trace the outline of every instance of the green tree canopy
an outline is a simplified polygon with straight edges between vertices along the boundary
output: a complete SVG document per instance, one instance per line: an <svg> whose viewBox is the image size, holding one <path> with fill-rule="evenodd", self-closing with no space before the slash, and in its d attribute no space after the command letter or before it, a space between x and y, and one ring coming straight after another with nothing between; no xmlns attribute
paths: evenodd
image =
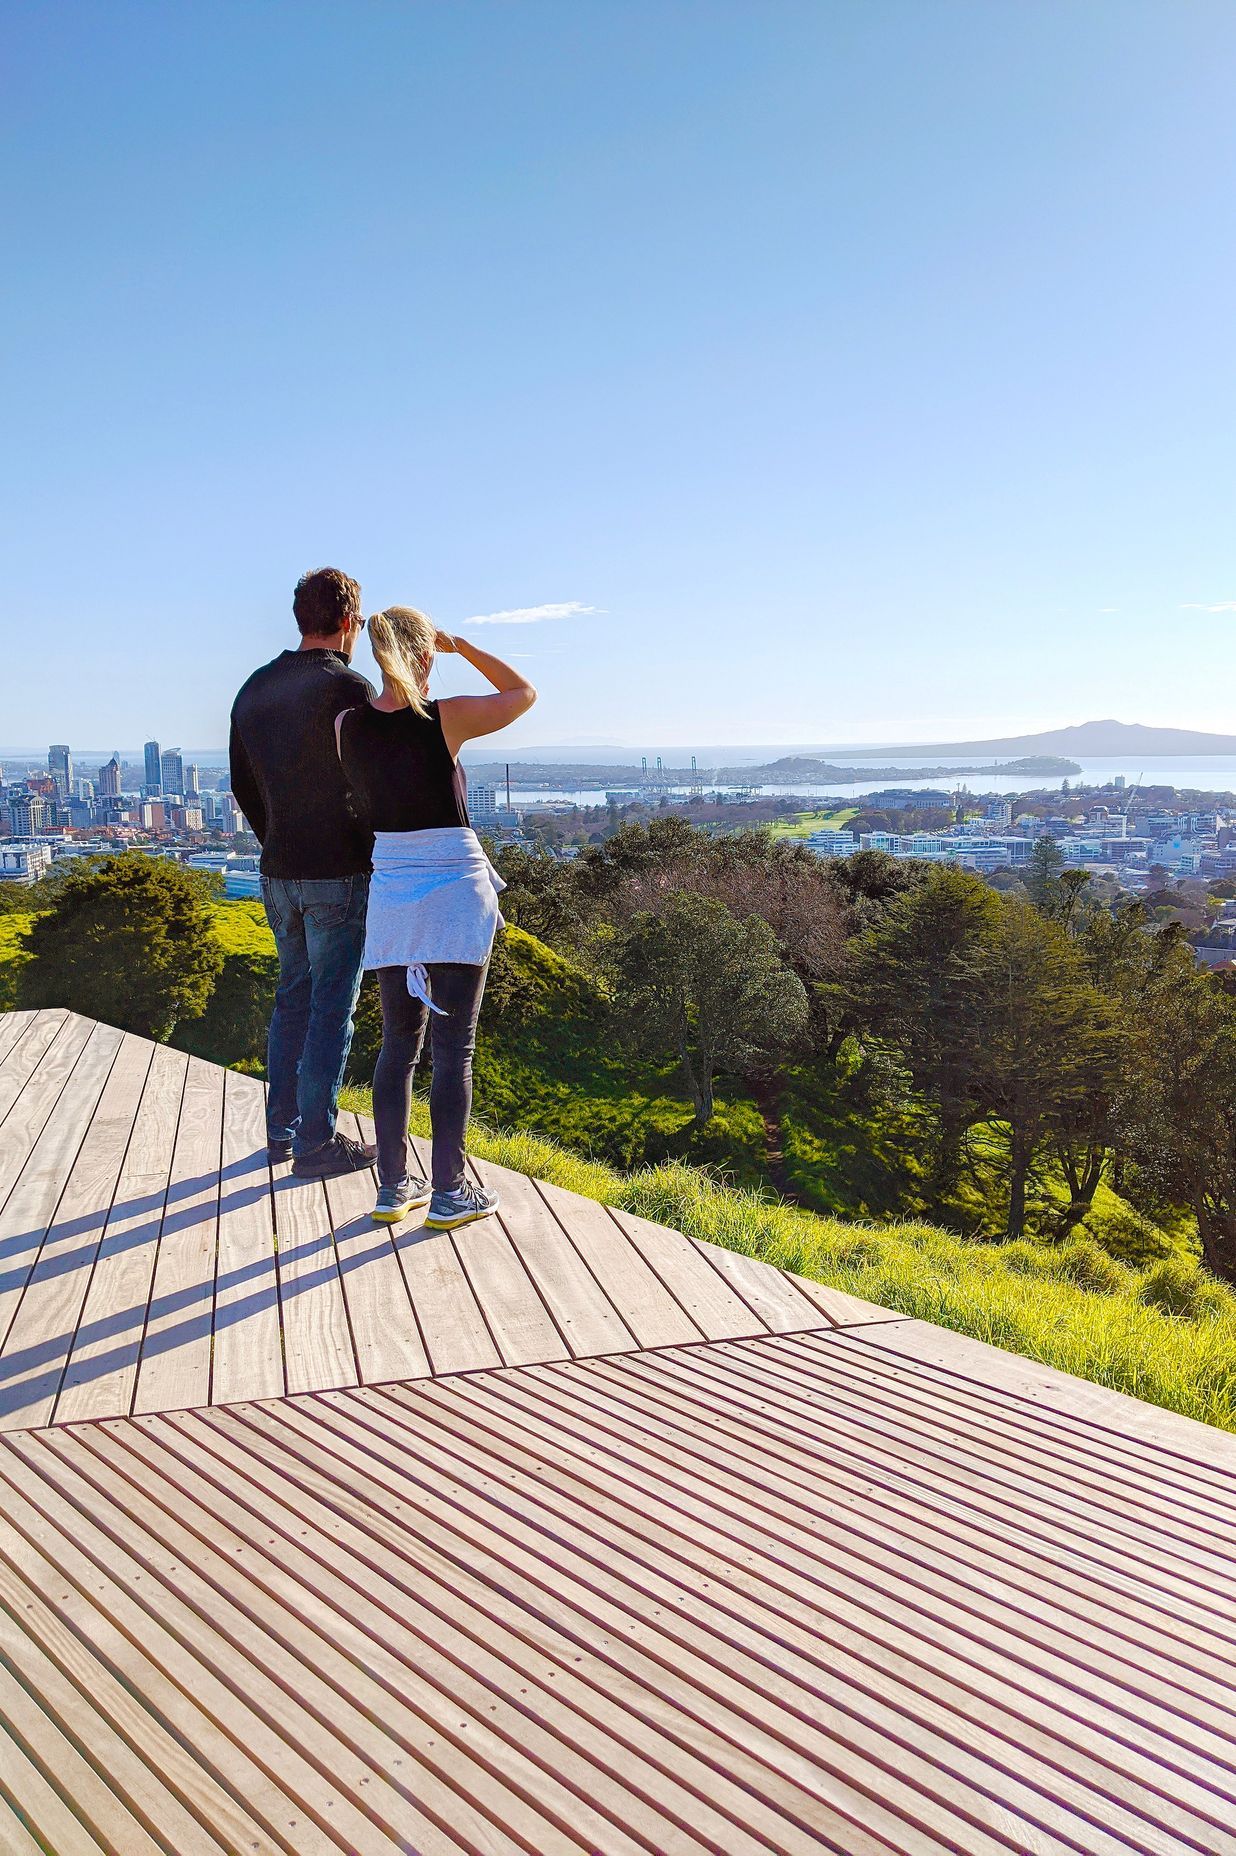
<svg viewBox="0 0 1236 1856"><path fill-rule="evenodd" d="M1049 1141L1081 1138L1077 1125L1100 1091L1111 1087L1115 1059L1113 1010L1091 980L1082 952L1062 927L1017 898L999 895L976 877L957 868L933 867L917 888L892 897L878 923L860 937L848 983L857 1017L871 1035L892 1045L904 1063L914 1090L937 1122L933 1177L937 1205L943 1213L960 1172L965 1135L982 1121L1004 1124L1008 1148L1008 1235L1019 1236L1024 1224L1027 1182L1038 1155Z"/></svg>
<svg viewBox="0 0 1236 1856"><path fill-rule="evenodd" d="M224 959L214 933L210 905L217 886L209 877L137 851L70 866L57 886L51 907L33 923L26 941L32 958L20 970L19 1003L28 1007L61 1006L148 1037L166 1041L179 1021L202 1014Z"/></svg>
<svg viewBox="0 0 1236 1856"><path fill-rule="evenodd" d="M1197 968L1177 936L1155 962L1139 998L1134 1027L1134 1056L1119 1105L1123 1143L1138 1167L1142 1182L1160 1201L1188 1205L1196 1218L1205 1262L1217 1276L1236 1285L1236 996Z"/></svg>
<svg viewBox="0 0 1236 1856"><path fill-rule="evenodd" d="M694 1108L697 1127L706 1125L713 1114L715 1075L727 1071L741 1073L746 1066L790 1048L807 1024L807 996L801 980L786 966L771 928L756 916L740 921L715 899L684 893L675 896L662 913L640 912L614 934L609 952L615 984L615 1007L633 1045L655 1059L678 1058Z"/></svg>

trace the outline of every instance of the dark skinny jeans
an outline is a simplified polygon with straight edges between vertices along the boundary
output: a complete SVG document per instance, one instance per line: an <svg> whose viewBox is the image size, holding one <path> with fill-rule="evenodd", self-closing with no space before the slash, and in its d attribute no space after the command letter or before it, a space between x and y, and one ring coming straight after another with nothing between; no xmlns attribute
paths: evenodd
<svg viewBox="0 0 1236 1856"><path fill-rule="evenodd" d="M427 967L430 995L445 1015L429 1012L424 1003L408 994L406 968L389 966L378 970L383 1020L383 1040L372 1084L380 1185L398 1186L408 1171L408 1130L414 1074L429 1019L432 1056L430 1107L432 1126L432 1186L435 1191L455 1191L464 1181L465 1134L472 1101L472 1066L478 1018L488 966L430 962Z"/></svg>

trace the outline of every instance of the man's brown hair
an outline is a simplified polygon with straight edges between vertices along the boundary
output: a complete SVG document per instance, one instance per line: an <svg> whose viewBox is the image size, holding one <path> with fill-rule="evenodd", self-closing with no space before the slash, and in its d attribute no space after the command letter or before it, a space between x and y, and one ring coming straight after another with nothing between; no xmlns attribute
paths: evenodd
<svg viewBox="0 0 1236 1856"><path fill-rule="evenodd" d="M358 583L337 568L323 568L304 574L295 587L293 610L300 632L305 637L334 636L348 624L357 624L362 617L361 590Z"/></svg>

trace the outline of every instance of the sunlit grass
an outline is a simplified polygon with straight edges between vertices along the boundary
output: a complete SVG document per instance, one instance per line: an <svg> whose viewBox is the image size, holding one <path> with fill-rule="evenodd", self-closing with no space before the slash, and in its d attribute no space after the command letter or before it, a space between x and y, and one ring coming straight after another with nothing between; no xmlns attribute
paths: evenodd
<svg viewBox="0 0 1236 1856"><path fill-rule="evenodd" d="M821 829L840 829L860 810L855 805L830 811L811 811L803 812L787 820L780 819L773 822L770 828L774 836L804 838Z"/></svg>
<svg viewBox="0 0 1236 1856"><path fill-rule="evenodd" d="M625 1175L529 1133L496 1131L474 1122L469 1135L470 1150L480 1157L834 1286L898 1312L944 1326L1106 1386L1227 1429L1236 1430L1236 1296L1182 1257L1139 1271L1122 1265L1087 1237L1062 1246L970 1242L923 1223L865 1224L820 1217L758 1192L728 1187L698 1168L672 1163ZM418 1098L413 1111L413 1133L429 1134L428 1106ZM368 1112L368 1091L349 1091L348 1106Z"/></svg>

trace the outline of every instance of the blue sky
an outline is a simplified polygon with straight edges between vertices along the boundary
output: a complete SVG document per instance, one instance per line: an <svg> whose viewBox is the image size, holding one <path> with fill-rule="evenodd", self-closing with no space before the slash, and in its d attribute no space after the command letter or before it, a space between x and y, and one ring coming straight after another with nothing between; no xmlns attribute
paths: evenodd
<svg viewBox="0 0 1236 1856"><path fill-rule="evenodd" d="M233 689L290 637L290 586L301 569L330 561L362 579L367 607L418 602L444 623L547 606L593 609L476 631L491 648L518 653L543 694L513 742L619 741L632 745L960 738L1102 716L1236 730L1236 365L1233 360L1236 10L1227 0L750 0L560 0L141 5L2 2L5 292L0 307L0 514L11 669L0 703L0 746L222 742Z"/></svg>

